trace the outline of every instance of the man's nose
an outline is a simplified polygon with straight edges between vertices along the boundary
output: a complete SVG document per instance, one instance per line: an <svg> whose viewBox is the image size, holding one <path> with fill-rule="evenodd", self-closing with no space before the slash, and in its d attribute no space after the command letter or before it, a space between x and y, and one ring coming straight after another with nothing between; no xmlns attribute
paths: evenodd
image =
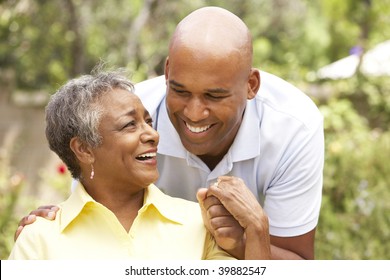
<svg viewBox="0 0 390 280"><path fill-rule="evenodd" d="M191 98L187 104L186 105L184 111L184 115L190 120L194 122L197 122L202 120L208 117L209 115L209 110L207 106L204 101L203 101L198 98Z"/></svg>

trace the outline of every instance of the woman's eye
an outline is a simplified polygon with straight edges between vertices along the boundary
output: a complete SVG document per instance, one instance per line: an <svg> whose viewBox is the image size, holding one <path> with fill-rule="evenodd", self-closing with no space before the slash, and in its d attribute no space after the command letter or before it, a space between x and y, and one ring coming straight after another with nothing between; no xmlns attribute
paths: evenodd
<svg viewBox="0 0 390 280"><path fill-rule="evenodd" d="M125 124L123 128L131 127L136 125L136 122L135 121L131 121L132 122L128 122L126 125Z"/></svg>
<svg viewBox="0 0 390 280"><path fill-rule="evenodd" d="M146 122L148 125L153 126L153 121L150 117L150 119L147 119Z"/></svg>

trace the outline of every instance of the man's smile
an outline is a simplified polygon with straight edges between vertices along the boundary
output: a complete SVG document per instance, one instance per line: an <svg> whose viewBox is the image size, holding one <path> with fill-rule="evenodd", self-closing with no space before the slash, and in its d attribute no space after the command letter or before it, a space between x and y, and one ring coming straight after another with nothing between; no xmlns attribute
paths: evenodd
<svg viewBox="0 0 390 280"><path fill-rule="evenodd" d="M212 125L200 126L193 126L189 125L186 121L185 123L186 126L191 132L196 133L201 133L207 131L211 126Z"/></svg>

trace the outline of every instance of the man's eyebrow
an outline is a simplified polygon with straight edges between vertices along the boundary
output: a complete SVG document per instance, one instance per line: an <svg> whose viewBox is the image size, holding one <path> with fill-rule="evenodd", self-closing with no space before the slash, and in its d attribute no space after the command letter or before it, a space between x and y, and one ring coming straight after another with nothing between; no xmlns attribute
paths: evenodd
<svg viewBox="0 0 390 280"><path fill-rule="evenodd" d="M211 93L229 93L229 90L222 88L213 88L211 89L207 89L204 91Z"/></svg>
<svg viewBox="0 0 390 280"><path fill-rule="evenodd" d="M174 80L170 80L169 83L170 84L171 84L178 87L184 88L185 86L179 83Z"/></svg>
<svg viewBox="0 0 390 280"><path fill-rule="evenodd" d="M207 89L203 90L206 92L213 93L229 93L230 91L226 89L222 88L209 88L211 89ZM174 80L170 80L169 83L170 84L171 84L177 87L184 88L186 87L182 84L181 84Z"/></svg>

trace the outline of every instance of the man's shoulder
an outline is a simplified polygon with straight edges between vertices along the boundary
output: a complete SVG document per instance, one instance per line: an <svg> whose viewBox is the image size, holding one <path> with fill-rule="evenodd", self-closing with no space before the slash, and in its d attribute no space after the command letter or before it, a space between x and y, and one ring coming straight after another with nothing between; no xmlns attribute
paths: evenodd
<svg viewBox="0 0 390 280"><path fill-rule="evenodd" d="M255 99L258 107L261 107L261 111L263 115L284 115L287 118L294 119L307 125L312 124L318 124L322 121L322 116L317 106L310 96L305 93L294 85L286 81L279 77L269 73L261 71L261 85ZM271 116L267 119L273 119Z"/></svg>
<svg viewBox="0 0 390 280"><path fill-rule="evenodd" d="M162 75L142 81L135 84L135 88L136 92L150 89L154 89L165 88L165 79L164 75Z"/></svg>
<svg viewBox="0 0 390 280"><path fill-rule="evenodd" d="M154 115L157 109L161 102L164 98L166 93L166 87L165 78L163 75L157 77L146 80L135 84L135 93L141 100L146 109L148 110L151 115Z"/></svg>
<svg viewBox="0 0 390 280"><path fill-rule="evenodd" d="M300 89L291 83L275 75L262 71L261 72L261 85L257 97L268 101L276 103L276 105L282 105L287 103L291 106L291 103L313 103L310 97Z"/></svg>

